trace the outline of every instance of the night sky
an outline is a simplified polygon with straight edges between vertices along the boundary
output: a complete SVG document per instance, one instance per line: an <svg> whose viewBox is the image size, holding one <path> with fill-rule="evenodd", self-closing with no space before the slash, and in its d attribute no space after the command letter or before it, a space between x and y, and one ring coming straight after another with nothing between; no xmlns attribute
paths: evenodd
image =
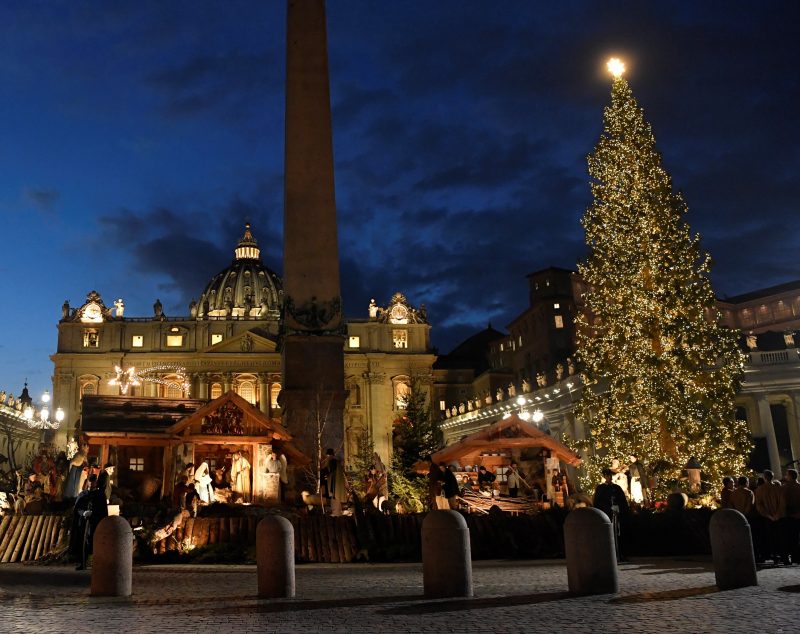
<svg viewBox="0 0 800 634"><path fill-rule="evenodd" d="M385 305L394 291L404 291L412 304L426 303L435 343L443 352L488 323L501 329L526 307L526 273L552 265L571 268L585 254L580 219L590 199L585 158L598 138L611 84L603 65L612 54L626 59L631 86L653 127L666 167L689 203L688 221L714 259L714 287L721 297L797 279L800 121L799 109L800 2L602 2L458 1L388 2L329 1L328 26L343 294L346 315L364 317L370 297ZM126 316L151 315L154 299L161 298L166 315L185 315L211 276L229 264L245 221L250 221L268 267L281 271L285 2L154 2L4 1L0 9L0 202L4 228L0 258L0 389L19 391L26 376L36 394L48 387L63 299L78 307L93 288L110 304L119 296L126 301Z"/></svg>

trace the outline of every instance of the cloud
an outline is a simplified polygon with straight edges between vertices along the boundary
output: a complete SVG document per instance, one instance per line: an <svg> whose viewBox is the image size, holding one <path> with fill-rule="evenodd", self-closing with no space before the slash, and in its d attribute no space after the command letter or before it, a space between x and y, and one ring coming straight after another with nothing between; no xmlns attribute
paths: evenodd
<svg viewBox="0 0 800 634"><path fill-rule="evenodd" d="M25 199L36 207L41 212L49 214L53 212L61 197L60 192L53 188L35 188L31 187L26 189L24 193Z"/></svg>

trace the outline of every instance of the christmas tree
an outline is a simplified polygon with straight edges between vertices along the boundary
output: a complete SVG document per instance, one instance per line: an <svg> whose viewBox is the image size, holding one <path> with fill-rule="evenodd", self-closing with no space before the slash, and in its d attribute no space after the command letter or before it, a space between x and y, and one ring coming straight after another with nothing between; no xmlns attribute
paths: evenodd
<svg viewBox="0 0 800 634"><path fill-rule="evenodd" d="M577 319L577 342L585 386L576 413L591 431L584 447L590 487L600 482L600 470L618 458L623 466L633 457L638 458L650 475L657 477L656 493L669 492L678 482L689 459L694 457L700 462L705 481L717 482L725 475L741 473L750 447L747 423L736 419L734 401L743 370L743 356L736 345L737 335L720 324L709 276L710 256L700 250L699 235L692 235L684 217L687 207L681 194L675 191L655 146L655 138L619 67L608 64L614 75L610 105L604 111L604 131L588 161L593 200L582 219L589 253L579 270L588 286L585 313Z"/></svg>

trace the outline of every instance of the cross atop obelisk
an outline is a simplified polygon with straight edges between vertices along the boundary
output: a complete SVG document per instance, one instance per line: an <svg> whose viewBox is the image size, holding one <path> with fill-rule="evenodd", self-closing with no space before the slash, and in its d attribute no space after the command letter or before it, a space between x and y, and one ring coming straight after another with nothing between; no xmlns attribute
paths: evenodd
<svg viewBox="0 0 800 634"><path fill-rule="evenodd" d="M329 447L340 453L343 445L343 423L344 385L342 321L333 163L332 133L328 72L325 6L324 0L289 0L287 15L287 50L285 142L284 261L284 296L283 391L284 421L303 450L312 457L319 451L318 434L322 436L322 451Z"/></svg>

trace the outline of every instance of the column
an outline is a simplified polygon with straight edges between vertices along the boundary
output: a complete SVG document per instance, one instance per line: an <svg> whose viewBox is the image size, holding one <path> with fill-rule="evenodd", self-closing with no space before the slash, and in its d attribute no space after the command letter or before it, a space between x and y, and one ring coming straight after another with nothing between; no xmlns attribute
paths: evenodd
<svg viewBox="0 0 800 634"><path fill-rule="evenodd" d="M263 373L259 373L258 376L259 404L259 408L261 412L268 415L269 413L270 397L270 387L268 374Z"/></svg>
<svg viewBox="0 0 800 634"><path fill-rule="evenodd" d="M197 393L196 398L203 399L208 399L208 373L198 373L197 378Z"/></svg>
<svg viewBox="0 0 800 634"><path fill-rule="evenodd" d="M792 407L789 419L789 428L791 443L793 458L795 460L800 459L800 392L792 392L790 394ZM796 463L793 468L799 468Z"/></svg>
<svg viewBox="0 0 800 634"><path fill-rule="evenodd" d="M776 479L780 479L781 475L781 469L780 460L776 436L768 398L767 394L760 394L756 400L758 409L758 413L762 431L766 437L771 469L775 475Z"/></svg>
<svg viewBox="0 0 800 634"><path fill-rule="evenodd" d="M232 382L233 376L231 372L226 372L222 374L223 382L223 395L232 389Z"/></svg>

